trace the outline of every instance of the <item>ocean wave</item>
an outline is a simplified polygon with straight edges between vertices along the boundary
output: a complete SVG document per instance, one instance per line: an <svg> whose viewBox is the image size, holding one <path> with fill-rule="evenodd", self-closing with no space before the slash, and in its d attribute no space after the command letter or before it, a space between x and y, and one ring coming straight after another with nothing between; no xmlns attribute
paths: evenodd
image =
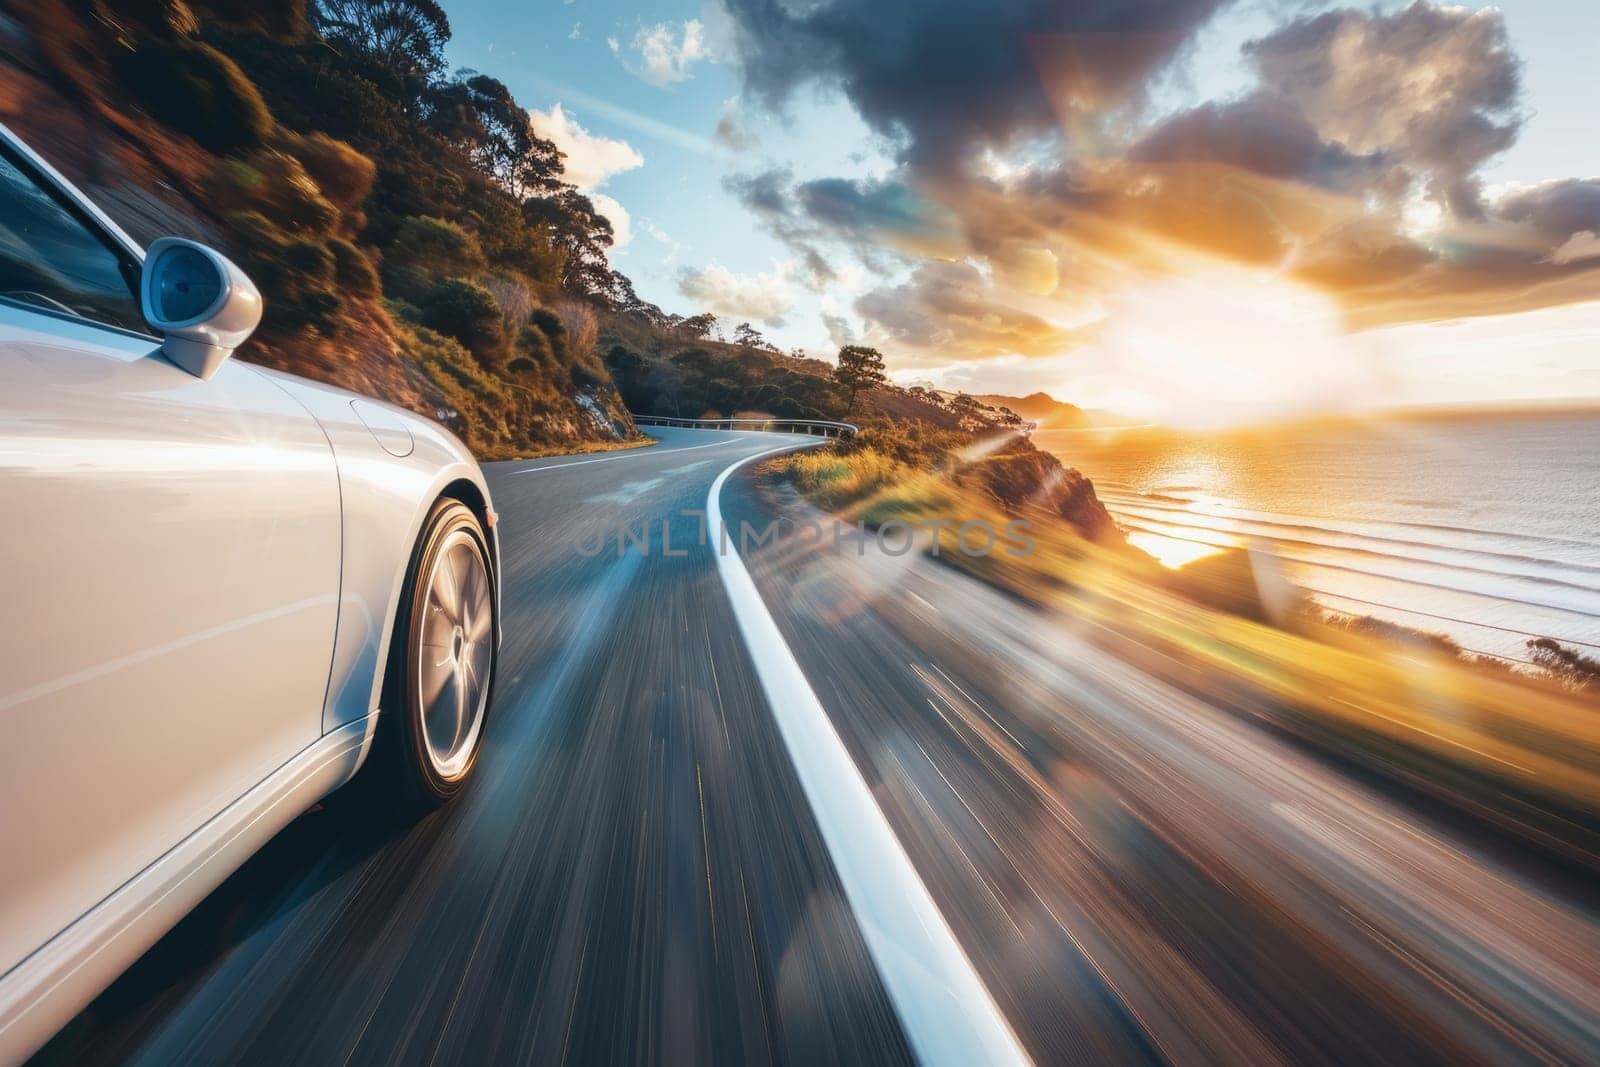
<svg viewBox="0 0 1600 1067"><path fill-rule="evenodd" d="M1484 570L1503 574L1503 569L1479 566L1480 562L1494 561L1526 567L1538 567L1569 583L1583 585L1580 576L1587 575L1600 579L1600 565L1480 547L1456 547L1440 543L1359 533L1296 522L1244 519L1142 505L1127 505L1107 502L1108 509L1116 516L1127 516L1184 529L1199 529L1305 545ZM1185 522L1169 516L1178 515L1195 520Z"/></svg>
<svg viewBox="0 0 1600 1067"><path fill-rule="evenodd" d="M1429 531L1442 534L1569 547L1600 552L1600 541L1453 524L1426 523L1397 520L1375 520L1362 522L1267 512L1230 505L1206 504L1217 510L1198 511L1193 506L1205 502L1193 497L1179 497L1166 494L1106 491L1097 486L1098 494L1109 509L1115 511L1119 505L1143 506L1181 512L1198 517L1233 519L1269 523L1282 528L1342 533L1378 540L1425 546L1452 547L1440 540L1419 540L1415 537L1382 532L1386 530Z"/></svg>
<svg viewBox="0 0 1600 1067"><path fill-rule="evenodd" d="M1289 540L1273 540L1272 555L1288 563L1382 580L1594 618L1600 608L1600 589L1580 583L1536 575L1511 573L1450 563L1424 561L1376 552L1362 552L1336 547L1308 546L1310 551L1299 550ZM1133 529L1222 548L1239 547L1237 540L1223 531L1194 526L1186 527L1149 520L1124 521L1124 525ZM1412 570L1408 572L1381 565L1388 560Z"/></svg>

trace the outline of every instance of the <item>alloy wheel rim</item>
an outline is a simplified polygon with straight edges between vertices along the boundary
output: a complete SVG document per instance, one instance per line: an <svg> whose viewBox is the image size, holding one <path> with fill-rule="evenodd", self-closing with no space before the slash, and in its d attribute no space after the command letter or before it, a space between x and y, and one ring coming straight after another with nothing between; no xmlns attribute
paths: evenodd
<svg viewBox="0 0 1600 1067"><path fill-rule="evenodd" d="M493 651L491 595L486 565L474 538L465 530L459 529L449 534L434 557L426 582L427 592L420 615L416 682L424 747L434 771L447 781L459 778L466 770L475 749L484 718Z"/></svg>

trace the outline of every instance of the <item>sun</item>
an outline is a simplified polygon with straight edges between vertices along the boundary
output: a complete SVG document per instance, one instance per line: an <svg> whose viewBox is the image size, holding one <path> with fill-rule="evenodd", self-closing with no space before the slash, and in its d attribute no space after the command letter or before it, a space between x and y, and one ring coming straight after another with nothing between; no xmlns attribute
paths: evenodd
<svg viewBox="0 0 1600 1067"><path fill-rule="evenodd" d="M1095 353L1106 376L1142 410L1133 413L1158 423L1185 429L1208 430L1349 410L1372 403L1380 381L1365 339L1346 331L1338 306L1326 294L1272 274L1208 260L1194 270L1135 283L1112 300Z"/></svg>

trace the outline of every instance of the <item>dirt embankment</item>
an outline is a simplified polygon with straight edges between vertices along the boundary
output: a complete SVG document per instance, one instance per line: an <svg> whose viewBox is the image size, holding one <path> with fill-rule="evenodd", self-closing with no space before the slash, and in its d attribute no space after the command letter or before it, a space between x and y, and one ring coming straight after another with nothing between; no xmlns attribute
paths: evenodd
<svg viewBox="0 0 1600 1067"><path fill-rule="evenodd" d="M1118 546L1125 544L1123 535L1095 492L1092 482L1075 469L1064 467L1056 457L1041 451L1030 449L991 456L956 475L957 482L984 492L1008 511L1042 510L1060 517L1071 525L1085 538L1101 545Z"/></svg>

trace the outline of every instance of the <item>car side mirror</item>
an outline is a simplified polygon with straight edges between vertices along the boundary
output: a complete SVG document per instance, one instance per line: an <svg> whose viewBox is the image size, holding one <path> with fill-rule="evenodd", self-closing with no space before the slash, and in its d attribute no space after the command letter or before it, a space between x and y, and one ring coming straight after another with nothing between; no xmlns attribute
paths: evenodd
<svg viewBox="0 0 1600 1067"><path fill-rule="evenodd" d="M221 254L201 244L176 237L162 237L148 247L140 282L141 305L146 321L164 336L162 352L171 362L202 380L209 380L237 346L241 345L259 324L263 307L260 293L244 272Z"/></svg>

